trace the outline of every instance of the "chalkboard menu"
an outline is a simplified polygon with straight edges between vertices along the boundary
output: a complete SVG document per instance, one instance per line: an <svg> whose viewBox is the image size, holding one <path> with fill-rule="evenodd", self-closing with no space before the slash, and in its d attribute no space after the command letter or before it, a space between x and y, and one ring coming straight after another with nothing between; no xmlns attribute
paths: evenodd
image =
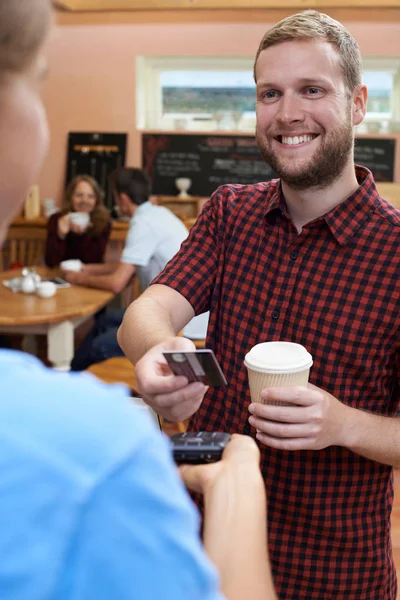
<svg viewBox="0 0 400 600"><path fill-rule="evenodd" d="M143 134L142 145L142 161L143 168L150 177L153 183L153 193L157 195L176 195L178 191L174 180L181 177L191 178L192 183L189 193L195 196L208 196L219 186L226 183L254 183L271 179L276 175L264 161L259 151L254 137L233 135L229 136L170 134Z"/></svg>
<svg viewBox="0 0 400 600"><path fill-rule="evenodd" d="M208 196L220 185L227 183L239 183L246 184L266 181L276 176L271 167L264 162L253 136L188 134L143 134L142 143L142 166L153 182L153 194L158 195L178 195L175 179L183 177L191 178L192 183L188 193L194 196ZM369 168L374 174L376 181L394 181L394 171L395 139L358 138L355 150L355 162Z"/></svg>
<svg viewBox="0 0 400 600"><path fill-rule="evenodd" d="M374 175L375 182L394 182L395 148L395 139L383 138L356 138L354 157L355 163L362 165L370 169Z"/></svg>

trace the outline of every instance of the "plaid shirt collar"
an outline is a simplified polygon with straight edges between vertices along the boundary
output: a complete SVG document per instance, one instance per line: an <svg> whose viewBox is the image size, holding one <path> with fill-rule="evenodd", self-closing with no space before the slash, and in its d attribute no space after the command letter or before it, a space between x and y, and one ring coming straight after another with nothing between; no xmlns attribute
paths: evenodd
<svg viewBox="0 0 400 600"><path fill-rule="evenodd" d="M372 174L367 168L356 165L355 167L357 179L360 185L358 189L349 197L343 202L322 216L307 224L307 228L313 228L321 225L321 222L325 222L338 243L342 246L346 245L357 231L370 217L372 210L376 205L379 197ZM273 186L271 195L269 199L267 208L264 214L266 219L275 211L278 210L289 220L291 221L281 189L280 179L275 188Z"/></svg>

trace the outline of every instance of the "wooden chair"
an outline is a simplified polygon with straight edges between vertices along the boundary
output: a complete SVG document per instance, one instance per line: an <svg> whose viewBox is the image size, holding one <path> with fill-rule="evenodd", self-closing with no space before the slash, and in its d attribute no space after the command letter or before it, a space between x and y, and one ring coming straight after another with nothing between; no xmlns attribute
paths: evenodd
<svg viewBox="0 0 400 600"><path fill-rule="evenodd" d="M138 395L136 391L136 379L134 367L130 361L125 357L112 357L114 358L107 359L101 362L91 365L87 370L98 378L107 383L123 383L129 388L133 396Z"/></svg>
<svg viewBox="0 0 400 600"><path fill-rule="evenodd" d="M107 245L105 256L105 263L115 263L119 261L124 248L128 229L128 223L124 222L114 222L113 228ZM139 280L137 276L134 276L121 293L121 308L127 308L142 292Z"/></svg>
<svg viewBox="0 0 400 600"><path fill-rule="evenodd" d="M124 289L121 294L122 300L122 308L126 309L129 305L141 295L142 291L139 279L135 274L131 280Z"/></svg>
<svg viewBox="0 0 400 600"><path fill-rule="evenodd" d="M193 226L197 219L197 217L185 217L187 216L181 217L181 219L189 231L192 226Z"/></svg>
<svg viewBox="0 0 400 600"><path fill-rule="evenodd" d="M204 349L205 347L205 339L192 339L197 350L198 349Z"/></svg>
<svg viewBox="0 0 400 600"><path fill-rule="evenodd" d="M105 257L105 261L106 263L118 261L124 248L125 243L128 229L128 224L124 222L113 222L113 227L111 231L106 250Z"/></svg>
<svg viewBox="0 0 400 600"><path fill-rule="evenodd" d="M398 183L380 182L376 182L376 186L380 195L383 198L392 204L397 208L400 208L400 184Z"/></svg>
<svg viewBox="0 0 400 600"><path fill-rule="evenodd" d="M127 385L131 392L131 396L138 396L136 389L136 379L134 367L127 357L114 357L90 366L87 370L101 380L107 383L121 383ZM163 431L169 436L178 433L182 433L186 431L187 426L187 422L181 422L173 423L168 421L162 417L159 417L160 424Z"/></svg>
<svg viewBox="0 0 400 600"><path fill-rule="evenodd" d="M18 264L22 266L35 267L43 264L46 238L47 238L47 232L45 228L41 228L25 226L12 226L9 230L2 250L0 254L0 271L8 270L13 265Z"/></svg>

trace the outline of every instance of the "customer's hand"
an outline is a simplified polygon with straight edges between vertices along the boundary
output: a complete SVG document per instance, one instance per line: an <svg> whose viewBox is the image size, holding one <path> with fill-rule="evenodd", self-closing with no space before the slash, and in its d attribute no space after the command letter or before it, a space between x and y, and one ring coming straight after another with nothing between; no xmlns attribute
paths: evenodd
<svg viewBox="0 0 400 600"><path fill-rule="evenodd" d="M256 437L261 443L280 450L319 450L332 445L345 445L343 436L347 419L349 408L329 393L311 384L305 386L267 388L261 392L261 397L268 401L291 403L295 405L282 406L270 404L252 403L249 407L250 416L248 421L257 431Z"/></svg>
<svg viewBox="0 0 400 600"><path fill-rule="evenodd" d="M184 337L177 336L168 339L150 349L136 364L135 370L137 382L137 390L148 405L165 418L174 421L182 421L194 414L199 407L208 388L200 382L189 383L186 377L173 375L163 355L163 351L179 350L194 351L196 347L192 341Z"/></svg>
<svg viewBox="0 0 400 600"><path fill-rule="evenodd" d="M70 223L70 231L78 235L80 235L84 233L87 230L88 226L84 227L75 223L71 222Z"/></svg>
<svg viewBox="0 0 400 600"><path fill-rule="evenodd" d="M60 238L63 239L67 236L71 229L70 213L63 215L58 221L57 229L57 233Z"/></svg>
<svg viewBox="0 0 400 600"><path fill-rule="evenodd" d="M258 447L253 438L243 435L233 434L223 453L222 460L214 463L199 465L181 465L179 469L186 486L193 491L205 494L216 492L216 487L226 478L228 479L237 475L245 473L251 476L255 473L259 473L259 467L260 453Z"/></svg>
<svg viewBox="0 0 400 600"><path fill-rule="evenodd" d="M78 272L70 270L62 270L62 277L68 282L73 285L85 285L86 279L86 278L85 274L81 271Z"/></svg>

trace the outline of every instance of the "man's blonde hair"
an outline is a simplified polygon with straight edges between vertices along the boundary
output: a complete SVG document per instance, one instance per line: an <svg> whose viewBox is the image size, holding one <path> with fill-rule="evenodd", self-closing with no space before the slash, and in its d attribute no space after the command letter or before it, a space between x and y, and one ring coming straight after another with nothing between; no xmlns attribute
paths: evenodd
<svg viewBox="0 0 400 600"><path fill-rule="evenodd" d="M0 79L8 72L21 72L28 68L35 58L48 32L52 17L51 0L0 0Z"/></svg>
<svg viewBox="0 0 400 600"><path fill-rule="evenodd" d="M340 56L340 64L347 87L352 92L362 81L362 61L359 47L355 39L342 24L325 14L312 10L307 10L285 18L277 23L274 27L267 31L260 44L256 56L254 66L254 78L256 82L256 66L259 55L263 50L286 41L305 40L324 40L330 43L337 49Z"/></svg>

